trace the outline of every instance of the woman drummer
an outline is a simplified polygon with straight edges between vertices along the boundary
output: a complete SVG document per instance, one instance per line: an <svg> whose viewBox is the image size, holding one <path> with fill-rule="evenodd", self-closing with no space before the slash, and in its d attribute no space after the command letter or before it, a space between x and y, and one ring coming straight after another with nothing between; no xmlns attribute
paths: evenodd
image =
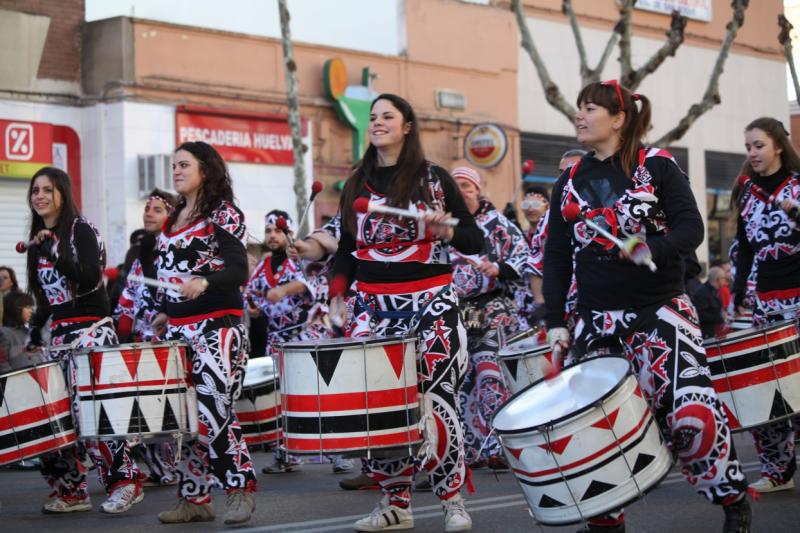
<svg viewBox="0 0 800 533"><path fill-rule="evenodd" d="M734 199L733 206L737 214L737 237L738 247L735 266L734 301L741 315L747 290L748 277L752 274L756 281L753 315L753 326L763 326L771 322L800 318L800 160L781 122L773 118L762 117L751 122L745 129L745 143L747 158L743 166L737 189L742 191ZM796 470L795 439L799 418L760 427L752 432L761 465L761 478L750 486L761 493L789 490L794 487L793 477Z"/></svg>
<svg viewBox="0 0 800 533"><path fill-rule="evenodd" d="M119 343L114 328L109 324L93 325L109 316L109 302L103 286L102 272L105 266L105 247L96 228L81 215L74 200L69 176L60 169L45 166L32 177L29 189L29 205L32 213L29 239L35 244L28 249L27 268L29 286L36 300L37 310L31 323L30 345L42 346L41 327L52 317L50 328L51 346L65 347L77 342L78 347L106 346ZM138 467L131 457L127 441L107 441L85 443L110 497L101 506L102 512L123 513L142 500L143 496ZM43 505L43 512L52 514L91 511L91 505L85 479L85 467L82 462L83 451L80 445L64 451L45 454L41 459L42 472L55 492L55 499ZM62 359L62 365L72 369L68 356L68 351L53 351L50 357Z"/></svg>
<svg viewBox="0 0 800 533"><path fill-rule="evenodd" d="M173 185L180 197L158 240L157 278L179 285L179 290L168 289L159 295L164 313L155 318L154 325L157 329L167 326L167 339L186 341L191 351L191 372L196 388L199 411L199 437L183 444L179 469L179 501L174 509L158 514L162 523L179 523L214 520L215 514L210 492L214 480L225 488L227 494L225 524L240 524L248 521L255 507L253 495L256 483L252 462L232 405L240 391L247 358L247 334L242 322L243 302L240 288L247 280L248 268L245 239L247 234L242 212L235 206L231 180L224 161L213 147L203 142L187 142L177 147L173 157Z"/></svg>
<svg viewBox="0 0 800 533"><path fill-rule="evenodd" d="M340 205L342 232L334 263L334 279L331 286L331 314L343 319L343 293L355 279L357 295L349 336L418 334L418 371L422 395L432 402L429 443L439 442L431 447L426 465L435 493L444 504L446 531L467 531L472 526L459 491L466 479L462 432L457 400L458 390L467 367L466 332L460 320L457 297L451 285L452 271L448 255L449 245L466 254L479 253L483 248L483 236L469 212L454 181L445 170L426 161L419 136L419 124L409 103L397 95L381 94L372 103L368 133L370 145L345 185ZM415 465L413 457L399 457L394 459L371 459L365 462L366 472L381 485L384 496L371 514L355 523L357 531L379 531L414 527L410 504L410 491ZM355 212L354 203L358 198L423 213L422 219ZM456 228L442 223L451 215L459 220Z"/></svg>
<svg viewBox="0 0 800 533"><path fill-rule="evenodd" d="M684 475L697 492L725 509L725 532L749 532L750 516L746 481L735 455L727 422L710 381L696 313L683 286L683 261L703 240L703 224L687 179L668 152L640 144L650 125L651 108L648 98L630 92L613 81L588 84L578 95L576 120L577 140L592 150L561 176L553 191L544 263L544 293L547 310L548 340L553 348L567 349L570 339L563 311L575 260L579 320L575 330L574 352L585 356L588 345L598 346L615 338L622 346L625 357L631 362L662 431L680 461ZM624 251L591 229L579 218L570 224L563 213L575 213L575 205L584 218L592 220L627 242ZM588 521L585 531L624 531L624 520L620 512ZM646 267L649 258L656 266L655 272Z"/></svg>

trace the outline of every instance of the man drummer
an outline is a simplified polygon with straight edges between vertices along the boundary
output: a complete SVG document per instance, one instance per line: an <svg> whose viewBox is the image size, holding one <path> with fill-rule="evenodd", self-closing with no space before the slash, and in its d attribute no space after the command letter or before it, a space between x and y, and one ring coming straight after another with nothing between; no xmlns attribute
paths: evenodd
<svg viewBox="0 0 800 533"><path fill-rule="evenodd" d="M158 313L151 288L141 283L126 280L113 315L116 322L118 335L121 342L150 342L159 340L150 325ZM156 263L157 257L156 242L169 215L175 206L176 198L171 194L156 188L148 196L142 216L145 233L139 241L138 252L129 269L129 274L151 278L156 278ZM144 486L173 485L177 483L177 464L174 446L168 442L148 444L134 453L142 454L150 472Z"/></svg>
<svg viewBox="0 0 800 533"><path fill-rule="evenodd" d="M324 318L325 312L320 302L327 299L327 280L322 276L308 276L303 272L302 263L286 255L290 240L293 236L293 222L287 212L272 209L265 217L265 234L264 241L269 253L256 266L248 282L246 292L250 315L261 313L267 318L267 356L276 357L281 343L296 341L331 338L334 334ZM281 473L291 471L302 462L293 456L284 457L276 450L276 463L263 469L263 473ZM352 469L352 462L338 456L334 461L334 472L342 472Z"/></svg>
<svg viewBox="0 0 800 533"><path fill-rule="evenodd" d="M472 168L464 166L453 169L451 173L469 210L484 235L484 250L479 255L465 255L454 249L450 249L450 258L454 267L453 284L460 301L468 336L469 364L459 395L462 417L466 462L474 468L486 466L493 469L507 469L508 465L502 455L500 445L492 434L490 426L492 416L508 396L496 359L496 352L502 341L501 336L509 336L520 329L518 310L513 300L515 292L523 290L531 270L528 261L529 250L521 231L496 209L492 203L482 195L480 174Z"/></svg>

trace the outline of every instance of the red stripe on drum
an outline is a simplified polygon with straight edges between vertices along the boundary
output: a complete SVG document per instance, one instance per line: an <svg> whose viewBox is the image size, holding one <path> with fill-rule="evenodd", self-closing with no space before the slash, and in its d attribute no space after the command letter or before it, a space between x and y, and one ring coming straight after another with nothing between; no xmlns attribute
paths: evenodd
<svg viewBox="0 0 800 533"><path fill-rule="evenodd" d="M275 432L258 434L248 434L243 432L243 436L248 446L271 443L277 441L280 435L280 432L276 431Z"/></svg>
<svg viewBox="0 0 800 533"><path fill-rule="evenodd" d="M569 464L561 465L561 468L555 468L533 472L528 472L524 470L515 468L512 469L515 473L523 476L532 478L543 477L555 474L562 473L566 475L567 471L581 466L605 454L611 450L619 449L620 447L624 447L625 443L636 436L651 415L650 410L646 408L639 422L629 432L622 436L619 442L615 441L604 448L584 458Z"/></svg>
<svg viewBox="0 0 800 533"><path fill-rule="evenodd" d="M157 387L169 385L183 384L187 384L187 380L183 379L171 379L167 380L161 379L156 380L140 381L122 382L106 384L82 385L78 387L78 392L87 392L105 390L111 390L131 388L133 389L145 387Z"/></svg>
<svg viewBox="0 0 800 533"><path fill-rule="evenodd" d="M739 352L752 352L755 348L767 349L782 340L798 338L798 328L792 324L785 327L781 328L776 331L768 333L766 336L761 333L755 334L742 339L731 342L721 339L711 344L707 345L706 350L707 359L710 360Z"/></svg>
<svg viewBox="0 0 800 533"><path fill-rule="evenodd" d="M0 464L6 464L10 462L15 462L23 459L37 456L50 451L54 451L77 442L77 437L76 432L72 431L65 434L54 437L42 442L19 448L15 448L12 452L0 453Z"/></svg>
<svg viewBox="0 0 800 533"><path fill-rule="evenodd" d="M321 450L348 449L362 449L367 448L368 442L370 447L404 446L410 444L416 444L421 438L418 429L389 434L354 437L318 437L303 439L288 437L284 439L286 449L291 452L312 452Z"/></svg>
<svg viewBox="0 0 800 533"><path fill-rule="evenodd" d="M63 399L44 405L9 414L9 415L0 418L0 431L5 431L32 424L44 422L57 418L70 411L70 402L68 397Z"/></svg>
<svg viewBox="0 0 800 533"><path fill-rule="evenodd" d="M800 357L796 356L792 359L774 366L770 365L755 371L751 371L735 375L723 375L716 377L712 380L713 386L717 393L724 393L770 382L795 374L800 373Z"/></svg>
<svg viewBox="0 0 800 533"><path fill-rule="evenodd" d="M276 418L280 411L279 407L273 407L261 410L249 411L236 410L236 415L240 422L256 422L264 420L271 420Z"/></svg>
<svg viewBox="0 0 800 533"><path fill-rule="evenodd" d="M325 412L333 412L382 408L387 407L407 406L418 402L418 387L414 385L409 387L374 391L345 393L314 395L300 395L284 393L282 397L284 407L287 412L306 412L310 413Z"/></svg>

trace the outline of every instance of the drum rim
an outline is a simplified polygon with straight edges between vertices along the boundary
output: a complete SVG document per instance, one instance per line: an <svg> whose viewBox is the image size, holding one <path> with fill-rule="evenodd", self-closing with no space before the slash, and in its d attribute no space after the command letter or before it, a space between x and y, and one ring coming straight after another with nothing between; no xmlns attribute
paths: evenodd
<svg viewBox="0 0 800 533"><path fill-rule="evenodd" d="M508 405L516 398L531 388L548 379L549 378L542 378L530 384L509 398L493 415L491 424L493 429L499 434L504 435L511 435L530 432L544 428L557 426L578 416L583 414L587 411L604 402L621 388L624 384L629 376L634 376L633 372L633 368L629 360L625 357L621 355L604 355L598 357L586 359L564 367L561 372L587 362L602 358L606 359L611 358L623 360L627 363L627 369L625 373L617 384L595 401L565 415L542 424L533 425L522 428L510 430L501 430L495 426L495 420L502 411ZM636 383L638 387L638 380Z"/></svg>
<svg viewBox="0 0 800 533"><path fill-rule="evenodd" d="M0 378L7 378L18 374L27 373L34 369L39 368L51 366L55 365L60 367L60 361L49 361L47 362L43 362L38 364L25 367L13 370L4 374L0 374Z"/></svg>
<svg viewBox="0 0 800 533"><path fill-rule="evenodd" d="M76 431L80 439L97 439L120 440L128 440L131 438L140 437L144 439L159 437L170 438L172 435L179 434L184 437L194 438L198 436L198 432L186 431L178 430L180 431L163 432L142 432L119 434L84 434L78 428Z"/></svg>
<svg viewBox="0 0 800 533"><path fill-rule="evenodd" d="M370 336L351 338L345 337L337 339L322 339L303 341L284 342L279 345L282 353L295 352L302 350L304 354L310 349L321 352L320 348L331 347L342 348L359 347L357 346L367 345L371 347L377 347L400 343L404 344L416 341L416 336L411 335L393 336L382 336L370 335ZM326 342L328 341L341 341L339 342Z"/></svg>
<svg viewBox="0 0 800 533"><path fill-rule="evenodd" d="M797 321L793 319L789 319L771 323L760 326L753 327L731 331L722 336L716 336L703 341L703 347L706 348L716 346L723 346L731 343L743 341L752 336L761 336L766 332L776 331L790 325L798 325ZM800 326L797 331L800 332Z"/></svg>
<svg viewBox="0 0 800 533"><path fill-rule="evenodd" d="M551 351L549 345L545 344L540 344L534 349L527 350L522 352L508 353L507 351L507 347L498 351L497 356L498 360L520 359L535 355L539 356L544 355Z"/></svg>
<svg viewBox="0 0 800 533"><path fill-rule="evenodd" d="M153 343L147 342L118 344L90 347L79 347L73 350L72 351L73 356L84 355L91 353L118 351L122 349L136 349L151 348L174 347L180 347L182 346L188 349L188 344L182 341L163 341L161 342Z"/></svg>

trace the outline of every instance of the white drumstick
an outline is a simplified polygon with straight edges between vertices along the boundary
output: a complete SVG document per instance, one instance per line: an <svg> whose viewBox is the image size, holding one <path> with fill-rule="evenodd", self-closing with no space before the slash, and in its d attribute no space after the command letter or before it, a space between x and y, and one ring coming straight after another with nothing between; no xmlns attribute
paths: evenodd
<svg viewBox="0 0 800 533"><path fill-rule="evenodd" d="M128 274L127 279L135 282L144 284L149 286L171 290L178 292L180 292L180 286L175 283L163 281L138 275L134 274Z"/></svg>
<svg viewBox="0 0 800 533"><path fill-rule="evenodd" d="M353 207L356 212L361 213L371 212L391 215L415 219L419 220L424 218L427 213L423 212L415 212L410 210L376 204L370 201L366 198L362 197L355 200ZM457 226L459 222L458 218L451 217L441 221L441 224L453 227Z"/></svg>

